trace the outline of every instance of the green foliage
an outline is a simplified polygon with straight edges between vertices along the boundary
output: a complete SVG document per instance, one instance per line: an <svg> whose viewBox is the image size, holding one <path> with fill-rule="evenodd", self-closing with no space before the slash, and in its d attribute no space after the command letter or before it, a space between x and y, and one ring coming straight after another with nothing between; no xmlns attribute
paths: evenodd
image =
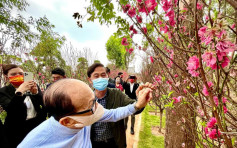
<svg viewBox="0 0 237 148"><path fill-rule="evenodd" d="M27 19L23 17L19 14L15 17L12 16L12 12L13 10L24 11L27 5L28 5L26 1L24 0L2 0L0 3L0 31L4 37L4 34L13 38L12 45L13 46L18 47L21 45L21 41L25 39L26 40L31 40L33 36L34 38L34 33L30 31L30 25L34 22L32 17L31 17L28 19Z"/></svg>
<svg viewBox="0 0 237 148"><path fill-rule="evenodd" d="M116 67L124 69L128 67L129 63L132 59L133 57L133 53L131 53L131 55L127 52L126 52L126 48L128 49L130 48L130 46L126 46L126 47L121 44L122 39L117 37L116 35L112 35L108 40L106 44L107 56L108 60L112 62Z"/></svg>
<svg viewBox="0 0 237 148"><path fill-rule="evenodd" d="M40 40L36 46L31 52L31 55L36 56L38 60L36 61L41 62L43 62L43 66L50 67L50 69L53 69L57 67L61 67L62 68L66 66L65 60L63 59L59 50L59 49L63 44L65 40L65 38L57 34L58 33L42 31L41 35L40 36Z"/></svg>
<svg viewBox="0 0 237 148"><path fill-rule="evenodd" d="M83 81L88 83L87 74L88 64L88 60L86 59L87 58L82 57L78 58L78 62L77 60L78 63L76 71L76 74L77 78Z"/></svg>
<svg viewBox="0 0 237 148"><path fill-rule="evenodd" d="M152 126L156 126L160 125L159 121L160 121L158 116L153 115L149 115L149 110L150 112L152 108L149 106L147 106L142 113L142 118L141 122L142 122L141 128L139 136L139 139L138 148L164 148L164 136L156 136L152 134L151 130ZM165 126L165 118L163 115L162 125Z"/></svg>
<svg viewBox="0 0 237 148"><path fill-rule="evenodd" d="M6 116L7 116L7 112L4 110L3 109L0 105L0 122L2 122L4 124Z"/></svg>
<svg viewBox="0 0 237 148"><path fill-rule="evenodd" d="M109 0L90 0L91 5L87 8L87 12L91 15L88 19L88 21L94 21L95 19L99 19L99 22L102 24L111 24L112 22L111 20L114 18L116 13L114 11L114 6L112 2L111 4Z"/></svg>
<svg viewBox="0 0 237 148"><path fill-rule="evenodd" d="M102 63L98 60L94 60L94 63Z"/></svg>

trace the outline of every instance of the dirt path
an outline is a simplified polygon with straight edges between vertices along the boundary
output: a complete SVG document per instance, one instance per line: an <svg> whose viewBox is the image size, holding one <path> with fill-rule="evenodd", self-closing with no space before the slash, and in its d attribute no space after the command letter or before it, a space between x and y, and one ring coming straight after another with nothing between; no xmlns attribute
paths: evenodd
<svg viewBox="0 0 237 148"><path fill-rule="evenodd" d="M141 125L141 114L137 115L136 114L135 121L135 126L134 128L135 134L133 135L130 134L131 120L131 119L129 116L128 124L126 132L127 144L127 148L136 148L138 147L139 133Z"/></svg>

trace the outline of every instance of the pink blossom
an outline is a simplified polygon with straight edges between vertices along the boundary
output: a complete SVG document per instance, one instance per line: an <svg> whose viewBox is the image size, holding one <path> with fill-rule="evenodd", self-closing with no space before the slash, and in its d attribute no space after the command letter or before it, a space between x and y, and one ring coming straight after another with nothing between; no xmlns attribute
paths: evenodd
<svg viewBox="0 0 237 148"><path fill-rule="evenodd" d="M205 17L206 20L209 20L209 18L207 14Z"/></svg>
<svg viewBox="0 0 237 148"><path fill-rule="evenodd" d="M208 132L208 127L205 127L204 130L206 135L208 135L209 131Z"/></svg>
<svg viewBox="0 0 237 148"><path fill-rule="evenodd" d="M131 31L135 28L134 27L132 24L129 28L130 32Z"/></svg>
<svg viewBox="0 0 237 148"><path fill-rule="evenodd" d="M154 60L152 56L150 56L150 59L151 63L154 63Z"/></svg>
<svg viewBox="0 0 237 148"><path fill-rule="evenodd" d="M45 79L45 76L42 76L42 79Z"/></svg>
<svg viewBox="0 0 237 148"><path fill-rule="evenodd" d="M142 28L144 33L147 34L147 29L148 28L144 27Z"/></svg>
<svg viewBox="0 0 237 148"><path fill-rule="evenodd" d="M213 128L217 122L216 118L214 117L212 117L207 124L208 129L209 128Z"/></svg>
<svg viewBox="0 0 237 148"><path fill-rule="evenodd" d="M236 45L229 41L227 41L221 40L223 41L219 41L216 45L217 50L221 51L222 52L232 52L236 49Z"/></svg>
<svg viewBox="0 0 237 148"><path fill-rule="evenodd" d="M174 103L179 103L181 100L181 96L177 97L179 98L174 97L172 98L174 101Z"/></svg>
<svg viewBox="0 0 237 148"><path fill-rule="evenodd" d="M37 61L37 58L35 58L35 61Z"/></svg>
<svg viewBox="0 0 237 148"><path fill-rule="evenodd" d="M215 96L213 98L214 102L216 105L217 107L218 105L218 101L219 103L218 98L219 97Z"/></svg>
<svg viewBox="0 0 237 148"><path fill-rule="evenodd" d="M162 77L160 76L155 75L154 77L157 82L160 83L162 82Z"/></svg>
<svg viewBox="0 0 237 148"><path fill-rule="evenodd" d="M151 11L153 11L157 5L157 4L156 0L146 0L145 3L146 7L148 11L148 13Z"/></svg>
<svg viewBox="0 0 237 148"><path fill-rule="evenodd" d="M199 38L203 41L201 42L206 44L204 45L207 45L211 42L213 38L211 36L206 36L208 37Z"/></svg>
<svg viewBox="0 0 237 148"><path fill-rule="evenodd" d="M197 3L197 8L198 10L202 10L203 4L199 3Z"/></svg>
<svg viewBox="0 0 237 148"><path fill-rule="evenodd" d="M198 60L197 56L192 56L194 57L190 57L188 63L187 61L188 66L187 69L191 75L195 77L199 75L200 74L195 71L196 70L199 68L199 58Z"/></svg>
<svg viewBox="0 0 237 148"><path fill-rule="evenodd" d="M227 113L228 111L227 107L225 106L223 106L223 109L224 113Z"/></svg>
<svg viewBox="0 0 237 148"><path fill-rule="evenodd" d="M183 13L187 13L185 12L189 10L185 7L182 9Z"/></svg>
<svg viewBox="0 0 237 148"><path fill-rule="evenodd" d="M130 4L126 4L128 5L122 6L123 8L124 13L128 13L126 12L130 9L131 5Z"/></svg>
<svg viewBox="0 0 237 148"><path fill-rule="evenodd" d="M38 74L40 77L42 75L40 71Z"/></svg>
<svg viewBox="0 0 237 148"><path fill-rule="evenodd" d="M213 69L216 69L216 58L213 54L213 52L205 52L202 56L203 61L207 63L205 64Z"/></svg>
<svg viewBox="0 0 237 148"><path fill-rule="evenodd" d="M178 74L175 74L174 76L175 78L178 77Z"/></svg>
<svg viewBox="0 0 237 148"><path fill-rule="evenodd" d="M171 8L172 4L172 2L167 0L164 0L163 3L162 7L165 12L166 12Z"/></svg>
<svg viewBox="0 0 237 148"><path fill-rule="evenodd" d="M185 146L185 143L182 143L182 148L186 147Z"/></svg>
<svg viewBox="0 0 237 148"><path fill-rule="evenodd" d="M139 23L142 23L142 17L137 15L136 18Z"/></svg>
<svg viewBox="0 0 237 148"><path fill-rule="evenodd" d="M135 16L136 14L136 10L133 6L133 8L129 9L128 14L131 18Z"/></svg>
<svg viewBox="0 0 237 148"><path fill-rule="evenodd" d="M175 22L174 18L170 19L169 20L169 24L174 27L176 23L176 20Z"/></svg>
<svg viewBox="0 0 237 148"><path fill-rule="evenodd" d="M141 46L139 46L139 50L141 50Z"/></svg>
<svg viewBox="0 0 237 148"><path fill-rule="evenodd" d="M235 28L235 24L232 24L231 27L233 30Z"/></svg>
<svg viewBox="0 0 237 148"><path fill-rule="evenodd" d="M222 61L226 55L226 53L224 52L219 51L221 50L217 50L216 56L217 55L219 61Z"/></svg>
<svg viewBox="0 0 237 148"><path fill-rule="evenodd" d="M164 33L166 33L170 30L169 29L166 24L164 27L160 27L160 31L164 31Z"/></svg>
<svg viewBox="0 0 237 148"><path fill-rule="evenodd" d="M164 42L164 40L158 37L157 39L159 43L162 42Z"/></svg>
<svg viewBox="0 0 237 148"><path fill-rule="evenodd" d="M163 23L160 19L158 22L159 25L162 25Z"/></svg>
<svg viewBox="0 0 237 148"><path fill-rule="evenodd" d="M172 110L172 113L175 114L175 112L176 111Z"/></svg>
<svg viewBox="0 0 237 148"><path fill-rule="evenodd" d="M165 16L168 16L170 18L168 19L173 19L174 17L174 10L171 9L168 13L167 12Z"/></svg>
<svg viewBox="0 0 237 148"><path fill-rule="evenodd" d="M130 48L128 52L129 52L130 55L132 53L134 49L132 48Z"/></svg>
<svg viewBox="0 0 237 148"><path fill-rule="evenodd" d="M223 59L222 63L221 64L222 68L226 67L226 65L227 67L230 61L228 57L226 55Z"/></svg>
<svg viewBox="0 0 237 148"><path fill-rule="evenodd" d="M226 103L227 101L226 97L223 97L222 100L223 103Z"/></svg>
<svg viewBox="0 0 237 148"><path fill-rule="evenodd" d="M224 34L225 36L226 32L225 30L222 30L218 33L220 34L215 35L220 39Z"/></svg>
<svg viewBox="0 0 237 148"><path fill-rule="evenodd" d="M199 107L198 109L198 113L202 116L204 115L203 109L202 111Z"/></svg>
<svg viewBox="0 0 237 148"><path fill-rule="evenodd" d="M207 26L203 26L205 27L200 28L198 32L198 34L201 38L202 35L203 37L204 35L207 31L208 27L207 29Z"/></svg>
<svg viewBox="0 0 237 148"><path fill-rule="evenodd" d="M207 89L205 85L203 85L203 90L202 91L205 96L208 96L209 94ZM207 83L210 89L213 85L214 84L210 81L211 82L207 82Z"/></svg>
<svg viewBox="0 0 237 148"><path fill-rule="evenodd" d="M145 7L145 4L140 2L138 4L137 2L138 11L141 12L146 13L147 16L148 14L148 13Z"/></svg>
<svg viewBox="0 0 237 148"><path fill-rule="evenodd" d="M183 89L183 91L186 95L187 94L187 90L185 89Z"/></svg>
<svg viewBox="0 0 237 148"><path fill-rule="evenodd" d="M186 26L182 26L181 29L182 27L182 32L186 32Z"/></svg>
<svg viewBox="0 0 237 148"><path fill-rule="evenodd" d="M189 41L188 48L193 47L193 43L191 41L190 43Z"/></svg>
<svg viewBox="0 0 237 148"><path fill-rule="evenodd" d="M127 42L127 38L123 38L121 44L125 46L129 45L128 40Z"/></svg>
<svg viewBox="0 0 237 148"><path fill-rule="evenodd" d="M172 86L169 86L169 90L172 90Z"/></svg>
<svg viewBox="0 0 237 148"><path fill-rule="evenodd" d="M216 129L212 129L209 133L209 135L207 135L211 138L209 139L215 139L221 135L220 131L218 130L217 132Z"/></svg>
<svg viewBox="0 0 237 148"><path fill-rule="evenodd" d="M137 30L135 29L132 30L134 34L137 34Z"/></svg>

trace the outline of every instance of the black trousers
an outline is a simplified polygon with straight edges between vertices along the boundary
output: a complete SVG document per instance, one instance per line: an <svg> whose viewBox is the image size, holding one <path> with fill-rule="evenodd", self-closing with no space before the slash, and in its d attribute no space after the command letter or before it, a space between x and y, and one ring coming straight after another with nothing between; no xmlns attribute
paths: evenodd
<svg viewBox="0 0 237 148"><path fill-rule="evenodd" d="M100 142L96 141L92 141L92 148L118 148L118 146L117 146L115 141L114 138L110 138L112 139L108 139L105 141L98 141Z"/></svg>
<svg viewBox="0 0 237 148"><path fill-rule="evenodd" d="M131 115L131 129L134 129L135 119L135 115ZM128 117L124 119L125 124L125 128L127 128Z"/></svg>

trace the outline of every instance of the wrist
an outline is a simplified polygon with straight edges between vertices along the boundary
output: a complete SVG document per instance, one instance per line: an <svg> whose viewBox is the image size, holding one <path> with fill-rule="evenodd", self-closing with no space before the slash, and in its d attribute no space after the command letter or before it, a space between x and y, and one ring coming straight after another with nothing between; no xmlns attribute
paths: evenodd
<svg viewBox="0 0 237 148"><path fill-rule="evenodd" d="M22 95L26 92L25 91L21 89L17 88L19 89L16 89L15 93L16 95L18 91L19 92L23 94ZM19 93L18 92L18 94L19 94Z"/></svg>
<svg viewBox="0 0 237 148"><path fill-rule="evenodd" d="M135 110L137 111L141 109L141 107L139 106L137 102L135 102L134 105Z"/></svg>
<svg viewBox="0 0 237 148"><path fill-rule="evenodd" d="M22 91L16 90L15 93L17 96L23 96L24 93Z"/></svg>

